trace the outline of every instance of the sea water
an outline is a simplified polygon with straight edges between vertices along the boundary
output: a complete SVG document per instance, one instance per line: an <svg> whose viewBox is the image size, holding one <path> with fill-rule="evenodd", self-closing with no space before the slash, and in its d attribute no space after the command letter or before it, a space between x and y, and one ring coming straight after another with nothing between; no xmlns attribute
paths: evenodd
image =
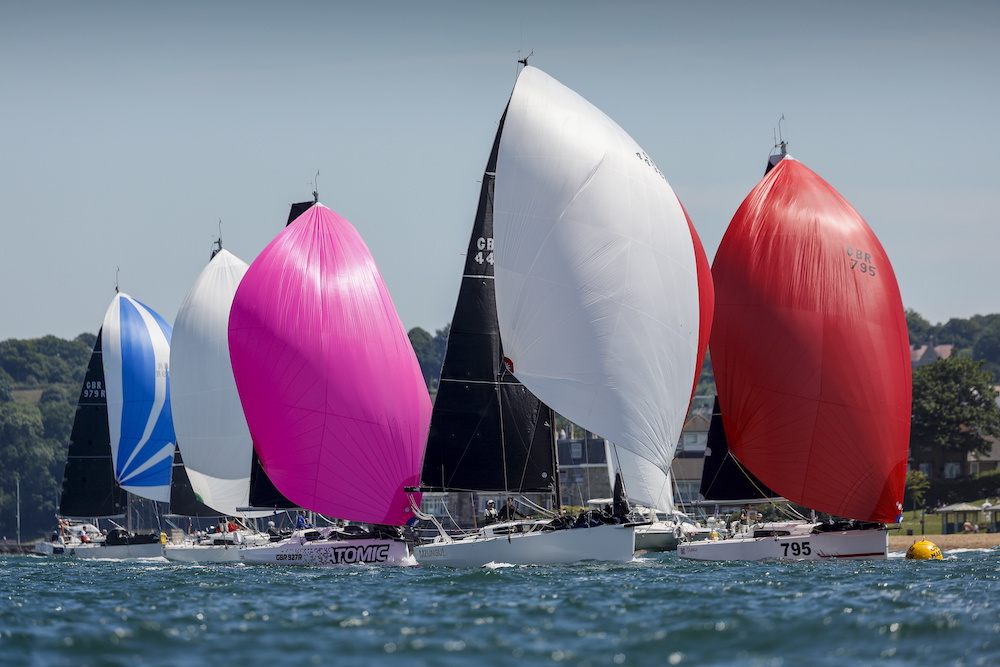
<svg viewBox="0 0 1000 667"><path fill-rule="evenodd" d="M945 561L907 561L899 554L881 562L701 563L679 560L675 553L640 555L629 564L562 567L494 567L472 570L349 567L332 569L232 565L188 565L156 560L144 562L69 561L30 556L0 556L0 665L240 665L456 665L835 665L1000 665L1000 550L948 551Z"/></svg>

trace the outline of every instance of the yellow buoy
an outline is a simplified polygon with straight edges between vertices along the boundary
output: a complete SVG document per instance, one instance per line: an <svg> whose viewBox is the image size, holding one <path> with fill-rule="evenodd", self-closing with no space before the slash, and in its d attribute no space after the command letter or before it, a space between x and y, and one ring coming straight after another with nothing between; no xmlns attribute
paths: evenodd
<svg viewBox="0 0 1000 667"><path fill-rule="evenodd" d="M921 540L910 546L906 553L905 559L943 559L942 550L933 543L927 540Z"/></svg>

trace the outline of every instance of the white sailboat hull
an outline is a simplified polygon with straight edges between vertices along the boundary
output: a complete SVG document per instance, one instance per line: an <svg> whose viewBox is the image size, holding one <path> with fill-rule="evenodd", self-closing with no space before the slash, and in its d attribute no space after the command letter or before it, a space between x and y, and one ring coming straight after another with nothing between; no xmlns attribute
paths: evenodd
<svg viewBox="0 0 1000 667"><path fill-rule="evenodd" d="M64 545L60 543L46 542L38 542L36 546L36 553L49 556L83 559L106 560L119 560L163 557L163 546L158 542L139 544L108 545L100 543L88 543Z"/></svg>
<svg viewBox="0 0 1000 667"><path fill-rule="evenodd" d="M680 539L675 535L673 530L657 530L650 527L644 530L637 529L635 535L635 551L672 551L677 549Z"/></svg>
<svg viewBox="0 0 1000 667"><path fill-rule="evenodd" d="M497 528L492 526L464 539L450 541L439 537L432 543L415 547L414 554L419 565L465 568L481 567L490 563L521 565L556 565L577 563L582 561L629 562L635 550L635 528L630 525L604 524L600 526L543 531L500 533Z"/></svg>
<svg viewBox="0 0 1000 667"><path fill-rule="evenodd" d="M239 552L242 547L238 545L165 545L163 549L163 555L169 561L192 563L216 563L239 562Z"/></svg>
<svg viewBox="0 0 1000 667"><path fill-rule="evenodd" d="M234 533L227 533L222 537L207 536L202 542L186 542L175 544L169 543L163 546L163 555L169 560L178 562L199 563L214 563L239 562L239 550L251 546L266 545L270 543L268 535L244 531Z"/></svg>
<svg viewBox="0 0 1000 667"><path fill-rule="evenodd" d="M384 539L309 539L299 533L290 538L262 546L250 546L238 550L239 560L247 564L325 567L338 567L355 565L408 566L416 565L406 543L400 540Z"/></svg>
<svg viewBox="0 0 1000 667"><path fill-rule="evenodd" d="M708 539L711 533L709 529L697 526L689 522L656 521L648 525L636 526L635 535L635 551L675 551L682 542L691 542Z"/></svg>
<svg viewBox="0 0 1000 667"><path fill-rule="evenodd" d="M678 545L678 556L689 560L718 561L808 560L871 560L886 559L888 551L887 531L878 529L850 530L815 533L808 532L814 524L804 524L800 529L789 535L760 537L740 536L722 540L710 540Z"/></svg>

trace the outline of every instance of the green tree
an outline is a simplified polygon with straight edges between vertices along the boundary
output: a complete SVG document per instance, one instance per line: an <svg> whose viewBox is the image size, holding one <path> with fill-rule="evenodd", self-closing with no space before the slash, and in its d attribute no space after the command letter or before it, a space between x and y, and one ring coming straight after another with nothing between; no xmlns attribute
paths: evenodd
<svg viewBox="0 0 1000 667"><path fill-rule="evenodd" d="M972 351L973 358L985 361L984 368L993 373L994 381L1000 381L1000 321L994 321L981 328L973 344Z"/></svg>
<svg viewBox="0 0 1000 667"><path fill-rule="evenodd" d="M70 400L66 391L59 385L51 385L42 392L39 402L38 408L42 416L45 437L53 439L59 442L66 442L69 438L75 413L75 406Z"/></svg>
<svg viewBox="0 0 1000 667"><path fill-rule="evenodd" d="M905 315L909 336L910 345L925 343L929 338L932 330L932 325L918 313L914 310L910 309L905 309Z"/></svg>
<svg viewBox="0 0 1000 667"><path fill-rule="evenodd" d="M904 507L908 506L915 509L922 506L924 495L931 486L926 474L918 470L911 470L907 472L906 481Z"/></svg>
<svg viewBox="0 0 1000 667"><path fill-rule="evenodd" d="M35 350L33 342L28 340L8 339L0 343L0 368L7 372L15 382L22 383L35 384L38 378L44 376L44 359Z"/></svg>
<svg viewBox="0 0 1000 667"><path fill-rule="evenodd" d="M913 373L913 397L911 446L923 448L940 447L952 450L987 453L992 445L984 436L1000 437L1000 411L991 373L983 369L983 362L963 357L952 356L916 369Z"/></svg>
<svg viewBox="0 0 1000 667"><path fill-rule="evenodd" d="M966 349L971 348L980 328L978 324L969 319L952 318L940 328L936 335L939 343L950 343L961 349Z"/></svg>
<svg viewBox="0 0 1000 667"><path fill-rule="evenodd" d="M9 339L0 343L0 365L16 382L34 386L50 383L67 383L84 374L91 350L84 343L77 341L68 341L52 336L46 336L38 339L27 340Z"/></svg>
<svg viewBox="0 0 1000 667"><path fill-rule="evenodd" d="M0 368L0 403L11 401L13 400L12 390L13 388L13 381L11 377L4 369Z"/></svg>
<svg viewBox="0 0 1000 667"><path fill-rule="evenodd" d="M430 389L435 386L434 380L435 376L439 375L440 367L435 367L436 361L436 357L434 347L434 339L426 330L417 327L412 329L408 333L408 337L417 359L426 385Z"/></svg>
<svg viewBox="0 0 1000 667"><path fill-rule="evenodd" d="M84 344L88 351L92 351L96 343L97 338L96 334L85 332L76 336L75 341Z"/></svg>
<svg viewBox="0 0 1000 667"><path fill-rule="evenodd" d="M710 355L710 351L707 351L701 368L696 388L693 395L700 396L714 396L717 392L714 379L714 375Z"/></svg>
<svg viewBox="0 0 1000 667"><path fill-rule="evenodd" d="M60 467L64 454L64 449L57 441L45 438L41 414L36 406L13 402L0 403L0 531L9 537L13 535L16 528L16 484L20 481L22 536L39 535L52 525L60 484L56 479L56 468Z"/></svg>

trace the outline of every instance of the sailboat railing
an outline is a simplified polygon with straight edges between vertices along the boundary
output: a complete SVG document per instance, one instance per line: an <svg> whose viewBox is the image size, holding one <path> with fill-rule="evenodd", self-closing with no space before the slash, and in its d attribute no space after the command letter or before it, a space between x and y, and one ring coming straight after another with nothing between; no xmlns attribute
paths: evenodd
<svg viewBox="0 0 1000 667"><path fill-rule="evenodd" d="M450 542L454 541L440 522L435 515L425 513L420 509L418 504L414 500L412 493L407 488L407 496L410 503L410 507L416 517L422 520L430 521L437 528L439 533L446 542Z"/></svg>

